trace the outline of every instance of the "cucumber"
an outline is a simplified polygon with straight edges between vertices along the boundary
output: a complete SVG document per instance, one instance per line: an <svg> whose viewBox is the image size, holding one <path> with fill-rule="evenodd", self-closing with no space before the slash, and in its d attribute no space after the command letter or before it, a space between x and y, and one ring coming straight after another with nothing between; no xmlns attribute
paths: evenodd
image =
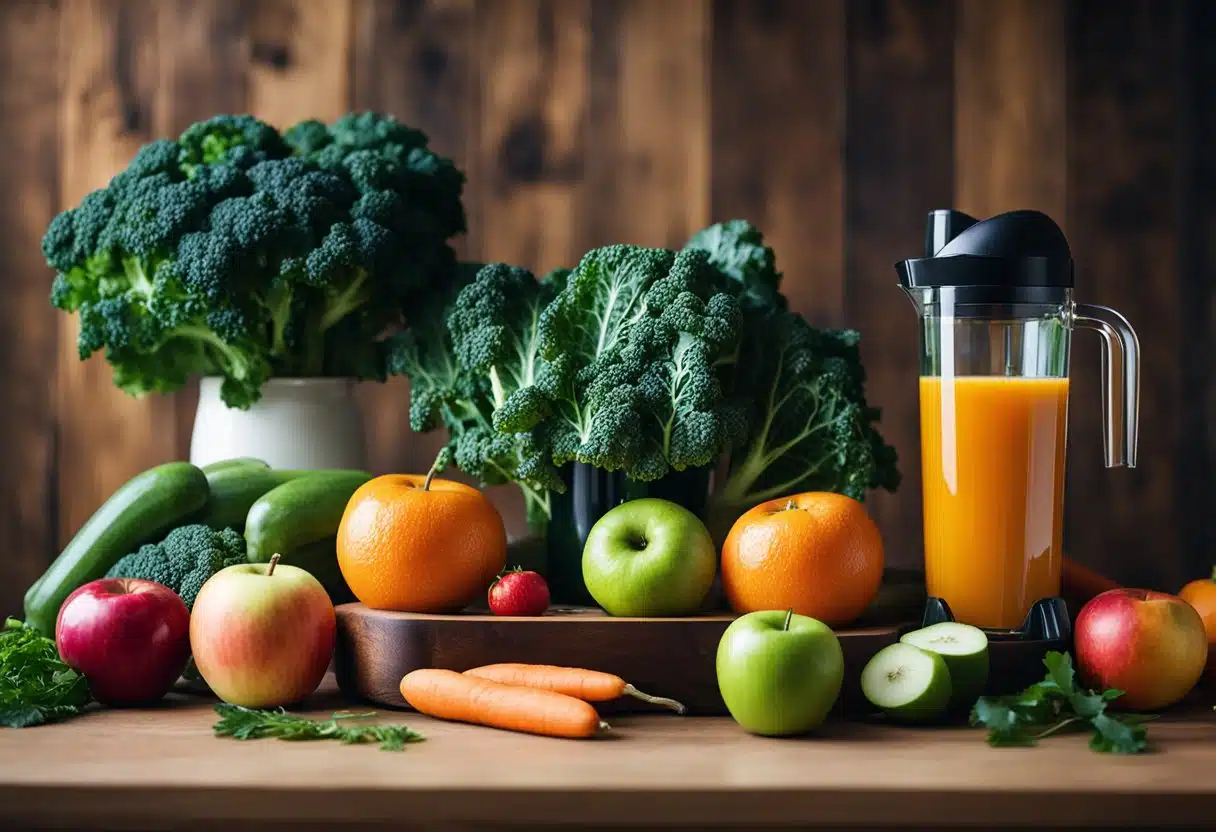
<svg viewBox="0 0 1216 832"><path fill-rule="evenodd" d="M306 545L335 536L346 506L354 492L373 477L370 473L355 471L322 471L294 479L276 487L263 495L251 506L246 519L245 531L248 561L266 563L276 551L285 559L292 553Z"/></svg>
<svg viewBox="0 0 1216 832"><path fill-rule="evenodd" d="M199 516L194 521L219 529L227 527L244 532L247 516L254 503L262 496L280 485L305 476L338 476L363 475L359 471L336 469L304 470L284 469L277 470L255 464L240 464L221 467L206 473L210 489L209 500Z"/></svg>
<svg viewBox="0 0 1216 832"><path fill-rule="evenodd" d="M209 484L209 499L195 521L219 529L229 527L243 532L249 510L260 497L278 486L309 472L289 470L277 470L249 465L229 465L208 471L206 477Z"/></svg>
<svg viewBox="0 0 1216 832"><path fill-rule="evenodd" d="M40 579L25 593L25 620L45 635L52 637L60 606L71 592L88 582L102 577L122 557L137 550L143 544L161 540L170 530L184 522L204 506L209 493L206 476L198 467L186 462L171 462L142 472L120 487L85 523Z"/></svg>
<svg viewBox="0 0 1216 832"><path fill-rule="evenodd" d="M250 467L266 469L270 468L269 464L262 460L251 457L239 457L229 459L216 461L205 466L201 469L206 475L229 468L234 467Z"/></svg>

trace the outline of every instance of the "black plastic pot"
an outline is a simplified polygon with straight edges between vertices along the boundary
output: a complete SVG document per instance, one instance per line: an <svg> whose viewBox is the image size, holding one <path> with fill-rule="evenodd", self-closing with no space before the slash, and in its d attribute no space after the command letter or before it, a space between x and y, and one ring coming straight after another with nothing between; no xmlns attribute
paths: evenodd
<svg viewBox="0 0 1216 832"><path fill-rule="evenodd" d="M710 468L703 468L674 472L659 480L647 483L630 480L621 472L608 472L583 463L572 463L561 472L568 487L566 494L551 494L551 517L547 530L547 567L549 587L553 603L572 605L595 605L583 581L581 564L584 545L592 527L609 510L626 501L646 497L667 499L701 516L708 498Z"/></svg>

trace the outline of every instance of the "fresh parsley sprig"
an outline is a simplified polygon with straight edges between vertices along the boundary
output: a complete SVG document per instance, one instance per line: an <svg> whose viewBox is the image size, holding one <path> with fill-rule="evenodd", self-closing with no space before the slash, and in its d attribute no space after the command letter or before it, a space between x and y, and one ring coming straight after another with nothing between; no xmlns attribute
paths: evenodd
<svg viewBox="0 0 1216 832"><path fill-rule="evenodd" d="M221 718L212 728L216 737L228 736L238 740L250 740L271 737L289 741L301 741L334 739L346 744L379 743L382 751L402 751L406 744L423 740L423 735L404 725L388 725L346 724L350 721L374 717L376 713L359 713L337 712L329 720L315 720L288 713L284 709L260 710L224 703L214 707Z"/></svg>
<svg viewBox="0 0 1216 832"><path fill-rule="evenodd" d="M1098 693L1077 687L1070 654L1050 651L1043 660L1048 672L1043 680L1012 696L982 697L977 701L971 714L971 724L988 728L987 742L993 746L1033 746L1040 740L1057 733L1091 731L1089 746L1093 751L1122 754L1140 753L1146 748L1147 729L1144 723L1157 717L1148 715L1107 713L1107 705L1122 695L1122 691L1111 689Z"/></svg>
<svg viewBox="0 0 1216 832"><path fill-rule="evenodd" d="M0 630L0 726L15 728L29 727L62 720L78 714L93 700L87 682L81 674L67 666L60 658L54 642L16 619L7 618Z"/></svg>

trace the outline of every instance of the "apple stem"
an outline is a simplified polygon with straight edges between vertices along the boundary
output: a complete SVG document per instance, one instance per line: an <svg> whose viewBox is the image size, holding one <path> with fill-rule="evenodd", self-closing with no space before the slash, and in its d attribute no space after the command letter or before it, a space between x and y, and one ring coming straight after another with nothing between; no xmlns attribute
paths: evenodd
<svg viewBox="0 0 1216 832"><path fill-rule="evenodd" d="M788 631L791 623L792 617L794 610L791 608L787 610L782 629L784 631Z"/></svg>
<svg viewBox="0 0 1216 832"><path fill-rule="evenodd" d="M790 510L794 510L798 507L793 499L789 499L784 507L784 509L788 511Z"/></svg>
<svg viewBox="0 0 1216 832"><path fill-rule="evenodd" d="M1212 580L1216 582L1216 567L1213 568L1212 576Z"/></svg>
<svg viewBox="0 0 1216 832"><path fill-rule="evenodd" d="M686 707L681 703L671 698L653 696L640 691L630 684L626 684L623 690L623 693L649 703L663 706L672 709L678 714L682 714L686 713Z"/></svg>
<svg viewBox="0 0 1216 832"><path fill-rule="evenodd" d="M273 575L275 568L281 557L280 553L275 553L269 561L269 566L266 575L269 576Z"/></svg>

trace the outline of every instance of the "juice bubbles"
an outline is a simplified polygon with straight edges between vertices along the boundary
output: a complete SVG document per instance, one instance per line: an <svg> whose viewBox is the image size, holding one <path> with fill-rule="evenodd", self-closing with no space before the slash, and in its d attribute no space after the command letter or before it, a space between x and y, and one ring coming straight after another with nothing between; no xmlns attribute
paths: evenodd
<svg viewBox="0 0 1216 832"><path fill-rule="evenodd" d="M923 377L920 386L926 580L929 594L946 599L956 620L989 629L1019 627L1034 601L1060 593L1068 379L993 376Z"/></svg>

